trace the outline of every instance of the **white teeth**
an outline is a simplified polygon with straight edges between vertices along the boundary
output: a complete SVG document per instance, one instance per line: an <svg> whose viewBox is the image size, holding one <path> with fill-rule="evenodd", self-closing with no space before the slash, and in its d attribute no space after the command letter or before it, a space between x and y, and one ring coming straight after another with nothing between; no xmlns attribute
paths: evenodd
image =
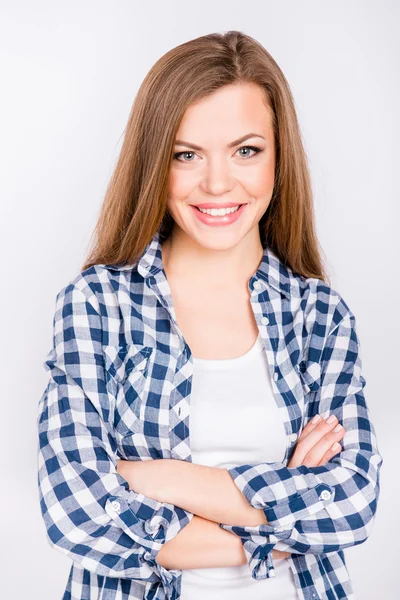
<svg viewBox="0 0 400 600"><path fill-rule="evenodd" d="M202 209L198 207L198 210L200 210L200 212L208 214L214 216L221 216L229 214L235 212L239 209L239 204L238 206L225 209L221 208L222 209L214 209L216 208L210 209Z"/></svg>

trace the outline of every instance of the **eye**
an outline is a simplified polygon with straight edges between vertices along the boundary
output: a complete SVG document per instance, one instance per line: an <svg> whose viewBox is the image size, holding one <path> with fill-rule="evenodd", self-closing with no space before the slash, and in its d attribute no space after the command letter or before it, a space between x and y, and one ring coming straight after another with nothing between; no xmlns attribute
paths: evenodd
<svg viewBox="0 0 400 600"><path fill-rule="evenodd" d="M252 146L246 145L248 146L243 146L238 149L239 152L239 150L248 149L252 150L255 154L249 156L247 155L243 155L242 153L242 157L246 158L250 158L254 156L260 152L262 152L262 149L256 146ZM176 153L173 155L173 159L182 162L193 162L193 160L180 160L180 156L183 155L194 155L196 154L192 151L183 151Z"/></svg>
<svg viewBox="0 0 400 600"><path fill-rule="evenodd" d="M173 156L173 157L175 160L179 160L178 156L179 157L184 154L189 155L194 155L195 153L191 151L180 151L182 152L175 153ZM189 161L184 160L179 162L191 162L193 161Z"/></svg>
<svg viewBox="0 0 400 600"><path fill-rule="evenodd" d="M262 151L262 149L258 147L254 146L243 146L238 149L238 150L249 149L255 152L255 154L250 156L253 156L257 154Z"/></svg>

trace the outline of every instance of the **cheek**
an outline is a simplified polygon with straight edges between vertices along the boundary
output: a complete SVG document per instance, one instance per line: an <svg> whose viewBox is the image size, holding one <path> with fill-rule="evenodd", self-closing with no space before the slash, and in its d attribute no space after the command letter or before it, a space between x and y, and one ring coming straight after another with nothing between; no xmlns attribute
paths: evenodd
<svg viewBox="0 0 400 600"><path fill-rule="evenodd" d="M174 170L172 169L170 174L169 183L169 197L177 199L186 198L197 183L196 178L193 173L188 170L187 171L181 170Z"/></svg>
<svg viewBox="0 0 400 600"><path fill-rule="evenodd" d="M242 183L250 195L256 198L262 196L267 195L272 192L274 184L274 178L275 174L273 166L264 164L265 165L257 165L257 167L251 170L249 169L242 178Z"/></svg>
<svg viewBox="0 0 400 600"><path fill-rule="evenodd" d="M171 171L169 180L167 202L167 207L173 219L178 225L183 226L183 214L185 209L183 205L187 203L193 189L193 185L189 183L189 178L186 173L182 173Z"/></svg>

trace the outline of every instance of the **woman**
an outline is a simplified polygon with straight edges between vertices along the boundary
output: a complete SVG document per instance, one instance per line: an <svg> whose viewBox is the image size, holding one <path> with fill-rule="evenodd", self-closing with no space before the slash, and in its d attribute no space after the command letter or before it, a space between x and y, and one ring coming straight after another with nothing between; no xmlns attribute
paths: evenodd
<svg viewBox="0 0 400 600"><path fill-rule="evenodd" d="M290 89L278 65L258 42L238 31L203 36L172 49L155 64L145 79L134 102L120 156L96 228L96 243L81 272L57 294L54 321L54 344L45 361L50 380L39 404L39 443L38 466L41 508L50 544L73 560L63 599L237 599L354 598L343 550L367 540L373 524L379 495L379 470L383 462L365 400L355 316L343 299L327 282L316 237L309 174Z"/></svg>

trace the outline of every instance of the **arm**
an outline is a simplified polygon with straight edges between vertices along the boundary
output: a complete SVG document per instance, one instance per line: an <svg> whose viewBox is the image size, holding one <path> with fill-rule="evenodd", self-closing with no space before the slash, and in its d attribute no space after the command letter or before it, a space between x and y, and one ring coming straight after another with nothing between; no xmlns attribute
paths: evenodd
<svg viewBox="0 0 400 600"><path fill-rule="evenodd" d="M168 478L164 478L160 497L203 516L220 522L220 527L241 537L254 578L266 577L263 561L273 547L301 554L312 553L318 554L340 550L364 542L371 531L379 495L379 470L383 460L378 451L374 427L370 420L363 392L365 380L361 374L361 365L354 316L349 311L343 318L334 318L334 325L321 350L320 363L313 362L313 370L317 365L321 370L321 378L313 399L319 405L315 411L324 416L334 413L347 431L342 441L343 451L323 466L288 468L284 463L263 463L255 465L243 465L226 470L232 479L229 483L222 470L179 461L169 467ZM265 521L254 528L255 513L249 513L232 489L233 482L251 506L265 513Z"/></svg>
<svg viewBox="0 0 400 600"><path fill-rule="evenodd" d="M252 507L238 488L234 484L231 477L226 469L201 465L182 460L170 459L155 459L150 461L134 461L118 460L117 470L128 482L131 488L138 492L145 494L161 502L168 502L210 521L246 525L259 525L267 522L263 510Z"/></svg>
<svg viewBox="0 0 400 600"><path fill-rule="evenodd" d="M343 304L345 315L335 312L332 328L321 350L320 360L321 376L313 401L318 405L316 411L324 417L331 413L335 414L345 429L341 452L322 466L289 468L283 463L262 463L255 465L241 465L228 470L235 484L253 507L263 509L269 524L262 527L272 543L279 540L301 553L324 553L336 551L365 542L371 531L379 497L379 472L383 460L378 450L374 426L371 422L363 391L366 382L361 373L362 368L354 314ZM221 527L240 535L244 532L221 522ZM312 349L315 357L318 346L317 342Z"/></svg>
<svg viewBox="0 0 400 600"><path fill-rule="evenodd" d="M251 552L251 541L243 547L241 539L232 532L225 531L218 525L221 518L226 522L238 523L255 526L266 523L264 511L252 508L234 484L226 469L214 468L174 459L155 459L150 461L133 461L119 460L117 469L128 482L130 487L159 501L168 501L188 510L196 515L190 524L170 542L164 545L158 556L163 566L170 565L180 569L225 566L233 566L246 563L248 559L246 551ZM293 551L287 552L285 547L281 548L278 542L272 551L272 557L276 559L287 558ZM221 530L230 537L220 537ZM229 514L229 519L224 518L224 514ZM209 494L211 488L215 493Z"/></svg>
<svg viewBox="0 0 400 600"><path fill-rule="evenodd" d="M194 515L190 523L175 537L163 546L157 556L157 562L168 569L189 569L215 567L237 566L246 564L246 558L240 538L232 533L225 531L215 522Z"/></svg>
<svg viewBox="0 0 400 600"><path fill-rule="evenodd" d="M57 295L54 319L53 346L44 365L49 370L49 383L39 402L39 413L37 423L39 436L38 459L38 480L41 510L50 544L87 570L100 575L129 579L139 579L171 586L171 574L155 561L157 554L165 542L170 541L194 516L170 504L160 502L129 489L128 483L116 470L116 443L112 420L113 411L106 382L102 350L102 323L98 301L82 278L74 284L69 284Z"/></svg>

